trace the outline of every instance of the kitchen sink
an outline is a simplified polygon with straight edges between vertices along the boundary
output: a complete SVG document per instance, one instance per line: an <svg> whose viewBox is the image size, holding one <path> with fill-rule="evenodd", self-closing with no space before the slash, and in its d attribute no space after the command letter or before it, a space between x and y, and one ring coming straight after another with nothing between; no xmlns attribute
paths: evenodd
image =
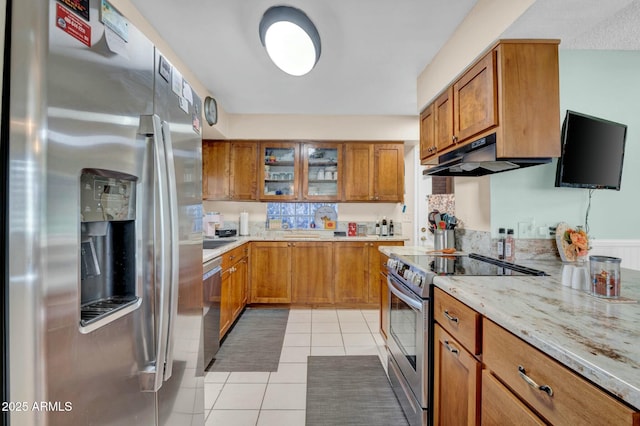
<svg viewBox="0 0 640 426"><path fill-rule="evenodd" d="M203 241L203 249L215 249L219 248L236 241L235 239L206 239L204 240Z"/></svg>

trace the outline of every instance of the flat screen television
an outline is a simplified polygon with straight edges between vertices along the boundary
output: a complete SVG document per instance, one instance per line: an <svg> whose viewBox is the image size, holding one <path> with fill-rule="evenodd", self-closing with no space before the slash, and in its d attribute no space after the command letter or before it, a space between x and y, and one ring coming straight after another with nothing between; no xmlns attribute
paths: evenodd
<svg viewBox="0 0 640 426"><path fill-rule="evenodd" d="M562 147L561 156L558 160L555 186L596 189L607 189L620 190L627 126L619 123L568 110L567 110L562 129L561 138Z"/></svg>

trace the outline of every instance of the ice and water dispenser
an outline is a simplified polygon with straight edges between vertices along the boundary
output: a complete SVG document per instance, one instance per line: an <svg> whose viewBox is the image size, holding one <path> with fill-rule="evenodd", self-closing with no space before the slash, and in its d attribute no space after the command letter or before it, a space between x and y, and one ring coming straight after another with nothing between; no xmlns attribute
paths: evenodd
<svg viewBox="0 0 640 426"><path fill-rule="evenodd" d="M135 227L136 207L136 176L106 170L84 169L80 179L81 197L80 213L81 242L80 325L84 327L111 316L128 306L134 305L138 300L136 293L136 231Z"/></svg>

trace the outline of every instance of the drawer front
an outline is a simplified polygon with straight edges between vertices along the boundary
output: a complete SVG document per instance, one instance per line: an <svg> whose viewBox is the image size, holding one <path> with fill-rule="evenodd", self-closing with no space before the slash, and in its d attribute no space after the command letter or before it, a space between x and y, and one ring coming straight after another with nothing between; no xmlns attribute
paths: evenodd
<svg viewBox="0 0 640 426"><path fill-rule="evenodd" d="M486 319L483 323L483 363L490 370L540 415L552 424L563 425L596 424L619 425L637 425L640 418L634 411L599 389L548 356L499 326Z"/></svg>
<svg viewBox="0 0 640 426"><path fill-rule="evenodd" d="M227 252L222 256L222 264L221 266L224 271L236 263L242 258L246 256L246 252L247 250L248 244L244 244Z"/></svg>
<svg viewBox="0 0 640 426"><path fill-rule="evenodd" d="M525 405L508 389L503 385L492 375L490 371L486 369L482 371L482 381L481 424L484 426L502 425L537 426L546 425L543 421Z"/></svg>
<svg viewBox="0 0 640 426"><path fill-rule="evenodd" d="M435 321L437 322L469 351L476 355L480 354L480 332L481 316L475 311L438 288L434 288L434 302L433 313Z"/></svg>

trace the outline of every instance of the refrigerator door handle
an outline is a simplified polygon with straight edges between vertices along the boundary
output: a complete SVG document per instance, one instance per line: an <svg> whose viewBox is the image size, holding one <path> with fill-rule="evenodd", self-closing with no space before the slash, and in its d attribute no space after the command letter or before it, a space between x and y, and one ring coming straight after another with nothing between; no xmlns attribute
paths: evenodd
<svg viewBox="0 0 640 426"><path fill-rule="evenodd" d="M173 334L175 322L177 315L179 291L179 217L178 204L177 183L170 125L167 121L162 121L162 134L163 136L168 184L170 228L171 268L169 295L169 321L166 339L167 338L164 377L165 382L172 376L174 343Z"/></svg>
<svg viewBox="0 0 640 426"><path fill-rule="evenodd" d="M156 332L155 341L155 352L151 361L140 374L141 391L156 392L161 388L166 364L166 358L170 319L171 285L171 275L173 275L171 246L172 242L171 219L168 177L166 171L166 153L162 133L162 125L159 115L141 115L139 134L153 138L153 161L157 184L155 191L158 201L159 207L156 213L159 220L159 244L154 244L158 253L154 253L155 275L153 286L158 302L155 311L155 327Z"/></svg>

